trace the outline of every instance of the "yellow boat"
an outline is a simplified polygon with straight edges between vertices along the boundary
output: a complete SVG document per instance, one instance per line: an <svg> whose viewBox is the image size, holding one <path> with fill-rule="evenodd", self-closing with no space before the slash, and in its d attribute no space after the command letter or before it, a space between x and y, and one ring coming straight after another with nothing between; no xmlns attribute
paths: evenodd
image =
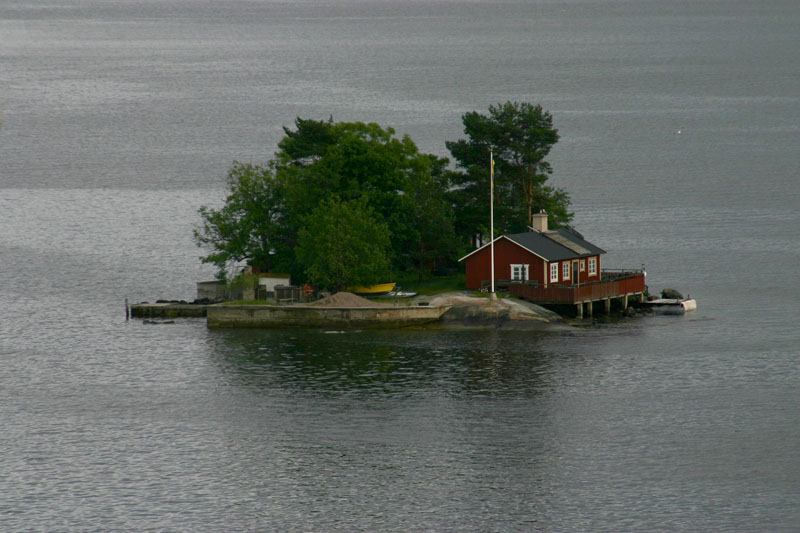
<svg viewBox="0 0 800 533"><path fill-rule="evenodd" d="M394 288L397 283L393 282L391 283L385 283L379 284L363 287L356 287L351 291L356 294L364 296L374 296L387 294L391 292Z"/></svg>

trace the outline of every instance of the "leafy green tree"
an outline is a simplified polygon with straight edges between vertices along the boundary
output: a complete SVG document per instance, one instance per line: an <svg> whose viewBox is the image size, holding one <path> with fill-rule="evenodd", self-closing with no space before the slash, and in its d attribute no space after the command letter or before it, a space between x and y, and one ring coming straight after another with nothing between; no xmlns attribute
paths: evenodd
<svg viewBox="0 0 800 533"><path fill-rule="evenodd" d="M273 268L276 259L274 249L280 245L282 196L271 169L260 166L235 162L227 176L228 195L222 208L213 209L203 205L199 210L202 224L194 230L194 238L198 246L211 250L209 254L201 258L202 262L217 265L220 277L224 277L229 265L244 261L267 270Z"/></svg>
<svg viewBox="0 0 800 533"><path fill-rule="evenodd" d="M388 279L390 265L387 254L390 247L390 230L364 200L341 201L335 198L329 198L321 203L307 218L305 226L299 231L296 253L297 259L304 268L308 280L317 287L338 291L354 286L369 285Z"/></svg>
<svg viewBox="0 0 800 533"><path fill-rule="evenodd" d="M329 147L337 143L337 135L332 117L327 121L319 121L297 117L295 121L295 131L285 126L283 128L285 136L278 144L279 151L276 155L282 163L300 166L309 164L323 156Z"/></svg>
<svg viewBox="0 0 800 533"><path fill-rule="evenodd" d="M391 272L432 270L447 266L457 258L461 243L455 232L453 210L446 188L449 183L448 160L434 155L421 153L408 136L397 138L393 130L373 123L320 121L297 118L293 128L285 128L274 159L264 166L235 163L227 178L229 193L222 208L200 207L201 224L194 233L196 243L210 252L201 260L217 265L223 274L231 264L243 262L264 270L275 270L291 274L294 280L301 282L307 278L321 279L320 268L306 256L300 257L301 251L308 248L310 236L305 230L317 223L312 215L319 212L319 206L358 205L367 210L375 223L387 227L389 232L389 248L387 254L392 266L384 274L384 282ZM306 245L301 247L301 235L305 235Z"/></svg>
<svg viewBox="0 0 800 533"><path fill-rule="evenodd" d="M448 161L431 155L430 172L416 174L412 180L409 195L409 200L413 206L413 215L417 232L413 248L409 251L413 268L421 275L425 272L441 271L457 265L456 259L461 255L463 246L454 229L454 215L447 197L444 178Z"/></svg>
<svg viewBox="0 0 800 533"><path fill-rule="evenodd" d="M439 173L448 161L429 154L422 154L408 136L397 138L392 128L385 129L374 123L318 121L296 119L294 131L285 128L286 137L279 143L279 150L276 154L276 174L286 194L287 226L302 227L304 218L320 204L332 198L344 201L364 199L379 218L391 228L391 260L396 270L404 270L420 266L420 258L414 255L421 248L429 248L428 255L435 255L437 249L443 254L449 254L451 249L437 248L428 243L422 243L423 235L433 232L424 226L425 220L420 218L421 201L442 210L436 229L443 235L454 234L446 225L451 228L450 206L445 202L433 205L430 198L415 194L419 188L441 186L434 178L435 171Z"/></svg>
<svg viewBox="0 0 800 533"><path fill-rule="evenodd" d="M466 139L446 143L460 170L450 174L452 189L450 196L455 206L457 231L462 235L487 234L489 203L490 152L493 153L495 164L495 190L494 202L496 231L505 232L523 231L530 223L532 214L543 209L548 212L551 224L556 226L568 223L573 215L569 212L570 198L565 191L545 184L553 169L545 159L553 146L559 139L558 130L553 127L551 114L543 110L541 106L528 103L508 103L489 106L488 116L473 111L462 115Z"/></svg>

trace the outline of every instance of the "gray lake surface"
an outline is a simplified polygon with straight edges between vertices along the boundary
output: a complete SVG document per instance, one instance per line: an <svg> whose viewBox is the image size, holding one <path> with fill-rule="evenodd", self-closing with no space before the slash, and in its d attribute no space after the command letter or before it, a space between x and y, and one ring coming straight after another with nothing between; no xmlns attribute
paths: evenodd
<svg viewBox="0 0 800 533"><path fill-rule="evenodd" d="M80 1L0 0L0 530L19 531L794 531L800 528L800 237L800 10L796 1L678 0L405 1L389 0ZM421 150L447 156L444 142L462 137L461 114L507 100L536 102L551 112L562 139L551 153L552 183L572 193L576 227L607 252L604 268L647 266L650 290L673 287L697 299L698 311L683 317L654 317L595 324L558 334L488 331L209 331L201 319L154 326L124 319L124 300L193 299L196 281L214 278L190 238L200 205L220 205L225 194L223 177L233 161L267 162L293 118L375 121L412 137Z"/></svg>

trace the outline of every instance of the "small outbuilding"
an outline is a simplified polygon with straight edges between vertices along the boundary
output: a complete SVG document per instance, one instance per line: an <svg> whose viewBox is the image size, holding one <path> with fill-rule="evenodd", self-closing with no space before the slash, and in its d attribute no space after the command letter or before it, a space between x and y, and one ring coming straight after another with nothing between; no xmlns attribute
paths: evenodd
<svg viewBox="0 0 800 533"><path fill-rule="evenodd" d="M272 273L258 273L258 294L265 299L272 299L276 297L276 288L279 286L289 286L291 283L290 275L286 274Z"/></svg>

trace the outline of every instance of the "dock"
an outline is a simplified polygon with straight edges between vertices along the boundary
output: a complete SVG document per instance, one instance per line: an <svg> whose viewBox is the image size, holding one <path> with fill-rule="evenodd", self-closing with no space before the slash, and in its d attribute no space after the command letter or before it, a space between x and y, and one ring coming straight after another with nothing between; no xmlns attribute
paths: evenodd
<svg viewBox="0 0 800 533"><path fill-rule="evenodd" d="M214 305L207 308L208 328L285 328L289 327L304 328L394 328L424 325L438 322L445 309L438 307L417 306L413 307L326 307L304 306Z"/></svg>
<svg viewBox="0 0 800 533"><path fill-rule="evenodd" d="M535 281L519 282L508 282L508 290L511 295L541 305L574 305L576 318L593 317L595 304L601 305L604 314L610 314L613 300L617 300L623 311L627 309L631 300L638 303L643 302L646 288L644 272L640 270L622 270L618 271L602 270L602 279L586 283L566 284L553 284L545 286Z"/></svg>
<svg viewBox="0 0 800 533"><path fill-rule="evenodd" d="M169 303L141 303L130 306L130 314L133 318L152 319L197 318L206 318L209 328L340 328L395 328L428 324L439 321L445 309L438 307L416 306L392 307L323 307L288 305L212 305Z"/></svg>
<svg viewBox="0 0 800 533"><path fill-rule="evenodd" d="M134 304L130 306L130 316L134 318L203 318L207 316L207 310L211 305L170 302L160 302L158 303L144 303Z"/></svg>

